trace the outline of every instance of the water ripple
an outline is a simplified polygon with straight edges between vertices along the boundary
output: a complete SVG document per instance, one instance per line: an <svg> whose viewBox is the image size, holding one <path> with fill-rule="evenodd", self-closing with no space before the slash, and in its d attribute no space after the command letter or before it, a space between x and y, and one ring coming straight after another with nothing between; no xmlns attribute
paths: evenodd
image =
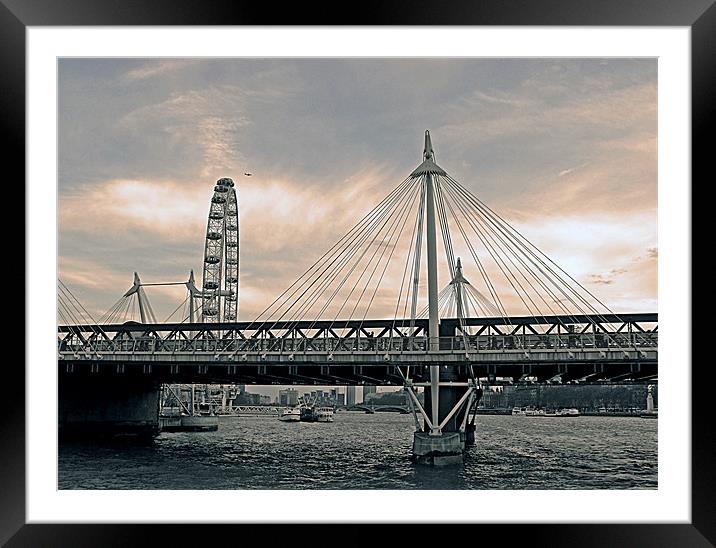
<svg viewBox="0 0 716 548"><path fill-rule="evenodd" d="M478 418L477 444L467 451L464 465L439 469L415 465L410 461L413 421L409 415L338 413L334 423L283 423L272 417L222 418L219 431L207 433L164 433L150 443L64 443L59 450L59 489L655 489L657 485L657 421L646 421L635 418L583 417L565 420L503 416L482 416Z"/></svg>

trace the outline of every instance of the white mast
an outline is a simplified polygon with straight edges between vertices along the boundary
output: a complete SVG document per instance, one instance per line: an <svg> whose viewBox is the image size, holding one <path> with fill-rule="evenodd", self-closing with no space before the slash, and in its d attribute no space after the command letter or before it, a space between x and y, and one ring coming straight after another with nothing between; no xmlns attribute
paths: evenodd
<svg viewBox="0 0 716 548"><path fill-rule="evenodd" d="M429 350L434 351L439 350L439 319L438 296L437 263L437 254L433 176L428 169L425 173L426 187L426 209L428 290L429 327L428 331L429 343ZM439 422L439 390L440 372L439 365L432 365L430 369L432 423L431 434L436 435L440 433ZM425 131L424 161L434 162L434 156L429 131Z"/></svg>

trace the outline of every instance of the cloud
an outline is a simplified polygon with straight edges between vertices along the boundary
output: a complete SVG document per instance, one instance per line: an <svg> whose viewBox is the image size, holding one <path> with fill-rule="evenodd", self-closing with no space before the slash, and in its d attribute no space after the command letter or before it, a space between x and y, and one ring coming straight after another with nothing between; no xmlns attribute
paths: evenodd
<svg viewBox="0 0 716 548"><path fill-rule="evenodd" d="M114 181L64 206L60 222L67 232L90 243L101 225L105 246L95 251L92 262L72 261L73 252L60 240L61 255L69 258L60 270L71 282L117 295L130 285L132 268L138 270L145 281L177 281L185 279L188 268L196 268L198 285L201 279L201 253L211 188L200 191L167 182ZM378 201L360 200L352 193L327 195L319 188L275 181L264 184L247 183L238 187L241 222L240 240L241 319L252 319L296 279ZM645 269L632 264L639 251L648 248L653 234L649 224L650 214L625 219L618 216L528 218L514 226L578 281L612 289L601 297L608 303L613 295L621 296L634 281L624 274ZM398 288L404 285L406 299L406 259L412 239L410 230L417 211L417 201L413 201L413 210L405 210L404 223L386 224L382 236L363 241L361 251L348 261L305 315L323 310L325 317L333 317L353 311L361 318L370 299L370 317L394 317ZM480 240L473 234L471 239L487 273L510 313L526 313L521 299ZM489 295L470 252L457 230L453 230L454 255L462 257L465 274L477 290ZM181 301L181 295L153 290L151 298L159 315L166 314ZM134 257L134 261L125 262L125 272L110 271L101 265L110 263L114 255ZM444 254L439 253L440 286L448 284ZM370 176L355 184L364 190L377 184ZM529 290L539 307L549 306L533 289ZM421 280L420 309L424 302L425 280ZM182 248L173 247L175 241L185 242ZM654 285L647 279L642 290ZM331 306L323 308L333 294ZM394 241L399 233L401 238L399 246ZM103 204L102 208L92 208L95 203ZM630 239L618 237L629 232ZM348 275L345 285L337 285Z"/></svg>
<svg viewBox="0 0 716 548"><path fill-rule="evenodd" d="M190 66L199 63L199 59L169 59L165 60L153 60L145 63L140 67L129 70L124 74L123 79L129 82L147 79L158 76L164 76L172 72L180 71Z"/></svg>
<svg viewBox="0 0 716 548"><path fill-rule="evenodd" d="M508 94L518 106L485 109L466 117L459 104L446 107L447 122L434 132L434 142L442 143L453 154L481 154L470 162L471 166L480 166L479 170L465 170L461 164L451 164L458 169L451 174L496 207L537 208L544 214L548 209L565 211L570 209L610 211L614 208L656 207L657 162L656 87L654 82L618 86L600 80L588 86L577 79L551 86L544 76L527 80ZM552 166L568 163L573 164L556 172ZM509 165L520 164L520 169L512 170ZM441 165L450 171L451 166L441 161Z"/></svg>
<svg viewBox="0 0 716 548"><path fill-rule="evenodd" d="M78 233L93 233L100 230L110 239L131 237L135 234L142 234L147 241L157 241L163 238L194 238L206 222L200 219L208 214L209 201L206 189L187 188L170 181L114 180L98 184L85 191L62 196L59 220L62 230Z"/></svg>
<svg viewBox="0 0 716 548"><path fill-rule="evenodd" d="M195 269L200 283L202 266L200 260L203 249L207 218L213 185L191 186L173 181L133 180L115 180L96 185L92 190L62 196L60 212L60 255L68 258L62 269L62 277L90 288L100 286L116 295L130 281L132 269L167 282L183 278L191 267ZM302 181L237 179L240 221L240 241L242 300L247 309L257 312L302 272L378 202L376 190L386 183L376 171L368 170L352 176L350 190L344 192L338 185L330 193ZM112 263L116 256L133 257L125 261L124 273L114 271L110 277L102 265ZM93 249L92 258L80 259L89 249ZM83 241L81 248L73 247L73 241ZM92 270L99 272L95 280Z"/></svg>
<svg viewBox="0 0 716 548"><path fill-rule="evenodd" d="M70 285L93 289L105 290L109 289L114 290L126 286L131 286L127 282L127 278L118 273L112 269L104 267L101 263L62 256L60 256L58 272L59 277L66 283Z"/></svg>
<svg viewBox="0 0 716 548"><path fill-rule="evenodd" d="M656 73L654 60L537 60L224 60L166 59L147 61L98 60L60 64L60 271L97 310L110 305L130 284L134 269L148 280L183 280L193 267L200 282L206 219L214 180L233 175L239 192L241 223L241 317L256 313L309 267L420 162L423 129L430 128L440 165L507 219L585 286L594 287L611 307L650 309L656 299L656 182L657 178ZM466 266L466 276L487 296L476 265L466 261L469 251L454 231L453 241ZM498 289L509 306L523 306L494 264L488 267ZM395 250L396 268L385 271L384 279L394 289L400 285L405 244ZM157 307L170 312L179 295L156 289L151 296ZM393 296L378 291L371 312L392 314ZM391 249L385 236L369 247L371 252ZM238 176L247 170L255 174L249 179ZM426 68L435 77L425 84Z"/></svg>
<svg viewBox="0 0 716 548"><path fill-rule="evenodd" d="M563 170L558 173L558 177L563 177L572 173L575 171L580 169L588 165L588 162L577 166Z"/></svg>
<svg viewBox="0 0 716 548"><path fill-rule="evenodd" d="M247 95L244 90L236 86L221 86L172 93L168 98L160 102L143 106L127 113L116 122L116 129L131 135L141 135L155 145L159 146L167 153L171 153L182 162L188 158L180 156L185 150L196 163L197 175L202 178L217 176L222 172L240 171L239 166L247 164L240 150L238 135L241 130L251 124L246 105Z"/></svg>
<svg viewBox="0 0 716 548"><path fill-rule="evenodd" d="M531 99L517 95L493 90L489 93L480 90L476 90L463 100L463 105L474 107L486 103L492 105L496 104L508 106L513 108L518 107L525 107L531 104Z"/></svg>
<svg viewBox="0 0 716 548"><path fill-rule="evenodd" d="M509 138L521 133L546 135L555 132L582 135L607 130L621 132L626 129L632 132L634 128L655 127L656 117L656 85L650 83L616 89L605 89L583 95L575 93L571 86L550 86L544 80L526 82L519 88L504 98L501 102L514 108L486 111L483 116L458 118L456 114L462 110L455 106L448 107L455 120L440 127L440 131L454 139L457 135L466 138L470 143ZM547 100L552 93L561 97L561 101Z"/></svg>
<svg viewBox="0 0 716 548"><path fill-rule="evenodd" d="M589 282L595 284L605 285L609 285L614 284L616 280L620 275L628 272L628 269L624 268L612 268L605 274L600 273L598 274L589 274Z"/></svg>

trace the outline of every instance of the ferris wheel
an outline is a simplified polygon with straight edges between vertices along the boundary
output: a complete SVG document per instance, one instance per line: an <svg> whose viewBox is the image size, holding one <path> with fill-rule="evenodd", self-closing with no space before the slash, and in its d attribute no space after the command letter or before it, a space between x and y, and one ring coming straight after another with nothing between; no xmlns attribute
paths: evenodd
<svg viewBox="0 0 716 548"><path fill-rule="evenodd" d="M233 180L229 178L222 178L217 180L210 206L206 233L201 300L202 322L233 322L237 320L239 281L239 227L238 202Z"/></svg>

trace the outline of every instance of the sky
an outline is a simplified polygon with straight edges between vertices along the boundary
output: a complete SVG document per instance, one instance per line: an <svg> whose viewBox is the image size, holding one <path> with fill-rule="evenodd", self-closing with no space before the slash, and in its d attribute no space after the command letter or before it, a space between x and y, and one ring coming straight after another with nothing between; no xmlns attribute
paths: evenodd
<svg viewBox="0 0 716 548"><path fill-rule="evenodd" d="M657 308L657 64L655 59L72 59L59 59L59 245L59 276L96 318L108 310L131 285L134 270L147 282L184 281L193 267L199 286L209 204L216 179L228 176L236 181L240 207L240 320L251 320L422 161L424 130L430 130L438 164L503 217L616 312L654 312ZM184 299L182 287L146 289L160 321Z"/></svg>

